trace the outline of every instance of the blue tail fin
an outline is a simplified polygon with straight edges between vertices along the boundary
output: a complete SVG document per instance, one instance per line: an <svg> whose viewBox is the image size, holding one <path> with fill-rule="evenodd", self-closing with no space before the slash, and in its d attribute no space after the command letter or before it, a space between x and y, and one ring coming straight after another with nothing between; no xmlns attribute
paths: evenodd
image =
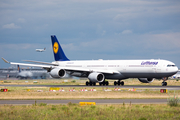
<svg viewBox="0 0 180 120"><path fill-rule="evenodd" d="M69 61L69 60L64 53L55 35L53 35L51 36L52 44L52 45L54 56L55 61Z"/></svg>
<svg viewBox="0 0 180 120"><path fill-rule="evenodd" d="M21 72L20 66L18 65L17 65L19 73Z"/></svg>

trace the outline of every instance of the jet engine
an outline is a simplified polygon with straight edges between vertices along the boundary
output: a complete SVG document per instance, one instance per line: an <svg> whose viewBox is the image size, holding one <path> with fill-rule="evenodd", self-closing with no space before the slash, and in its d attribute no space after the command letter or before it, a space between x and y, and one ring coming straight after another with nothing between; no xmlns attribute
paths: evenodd
<svg viewBox="0 0 180 120"><path fill-rule="evenodd" d="M92 82L103 82L105 77L104 76L102 73L90 73L88 77L88 79Z"/></svg>
<svg viewBox="0 0 180 120"><path fill-rule="evenodd" d="M140 82L145 83L150 83L154 81L154 78L138 78Z"/></svg>
<svg viewBox="0 0 180 120"><path fill-rule="evenodd" d="M50 71L50 75L54 78L61 78L65 76L66 75L66 71L63 69L55 69L57 68L53 69Z"/></svg>

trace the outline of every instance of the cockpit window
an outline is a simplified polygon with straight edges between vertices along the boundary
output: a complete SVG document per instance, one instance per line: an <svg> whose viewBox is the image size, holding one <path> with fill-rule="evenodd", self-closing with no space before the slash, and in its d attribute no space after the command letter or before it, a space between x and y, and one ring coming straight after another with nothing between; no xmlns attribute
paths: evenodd
<svg viewBox="0 0 180 120"><path fill-rule="evenodd" d="M176 67L176 65L167 65L167 67Z"/></svg>

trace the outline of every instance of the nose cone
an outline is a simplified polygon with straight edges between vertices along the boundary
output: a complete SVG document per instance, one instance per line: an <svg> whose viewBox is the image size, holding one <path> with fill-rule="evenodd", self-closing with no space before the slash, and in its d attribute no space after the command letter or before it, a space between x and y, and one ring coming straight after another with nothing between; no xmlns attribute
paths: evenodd
<svg viewBox="0 0 180 120"><path fill-rule="evenodd" d="M170 61L166 61L167 67L169 71L170 72L174 75L175 74L178 72L178 68L174 63Z"/></svg>
<svg viewBox="0 0 180 120"><path fill-rule="evenodd" d="M174 70L176 74L178 71L178 67L176 66Z"/></svg>
<svg viewBox="0 0 180 120"><path fill-rule="evenodd" d="M177 73L178 71L178 67L172 67L170 70L173 75Z"/></svg>

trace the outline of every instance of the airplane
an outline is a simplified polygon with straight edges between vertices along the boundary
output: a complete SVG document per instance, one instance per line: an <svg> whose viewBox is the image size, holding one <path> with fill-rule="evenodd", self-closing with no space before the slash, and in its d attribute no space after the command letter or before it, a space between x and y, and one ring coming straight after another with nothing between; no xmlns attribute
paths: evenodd
<svg viewBox="0 0 180 120"><path fill-rule="evenodd" d="M0 78L13 78L26 79L30 78L31 79L45 79L50 77L49 73L47 73L47 71L41 68L29 68L31 69L27 68L22 68L21 70L19 66L18 68L19 65L16 66L18 67L14 68L0 68Z"/></svg>
<svg viewBox="0 0 180 120"><path fill-rule="evenodd" d="M18 73L16 77L21 79L25 79L30 78L33 76L32 72L28 71L21 71L19 64L18 66L17 64L18 68Z"/></svg>
<svg viewBox="0 0 180 120"><path fill-rule="evenodd" d="M180 79L180 69L177 73L172 76L171 75L171 79Z"/></svg>
<svg viewBox="0 0 180 120"><path fill-rule="evenodd" d="M43 52L47 49L45 48L43 49L36 49L36 52Z"/></svg>
<svg viewBox="0 0 180 120"><path fill-rule="evenodd" d="M48 77L47 71L43 70L44 69L40 70L41 69L34 70L28 69L30 70L25 69L27 70L22 70L19 65L17 65L18 69L18 73L16 77L22 79L29 79L27 78L34 79L38 79L36 78L45 79L47 77Z"/></svg>
<svg viewBox="0 0 180 120"><path fill-rule="evenodd" d="M52 45L54 56L55 61L51 63L38 61L26 60L28 62L37 63L39 64L32 64L20 63L10 62L3 58L4 62L11 64L39 67L46 69L50 74L53 78L62 78L67 74L77 77L84 77L89 79L89 81L86 81L86 85L95 86L97 82L100 85L109 85L109 82L104 80L107 79L116 80L118 81L114 81L114 85L124 85L124 83L122 80L130 78L138 78L140 82L145 83L149 83L153 82L155 78L158 79L163 79L162 86L166 86L167 84L166 80L168 80L168 77L173 75L177 73L178 69L176 65L172 62L165 60L157 59L135 60L101 60L103 59L97 60L90 60L72 61L68 59L64 53L64 52L55 35L51 36Z"/></svg>

